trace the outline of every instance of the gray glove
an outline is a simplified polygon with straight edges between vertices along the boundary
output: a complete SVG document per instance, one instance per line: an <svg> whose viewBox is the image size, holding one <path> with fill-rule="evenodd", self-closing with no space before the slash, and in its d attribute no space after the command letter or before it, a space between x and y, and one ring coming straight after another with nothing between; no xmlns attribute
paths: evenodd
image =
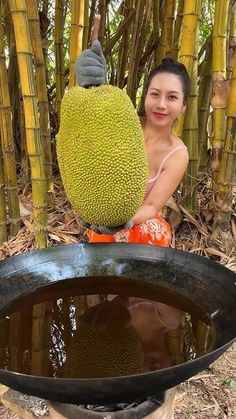
<svg viewBox="0 0 236 419"><path fill-rule="evenodd" d="M82 220L81 219L80 223L84 228L92 230L96 233L99 234L108 234L112 235L125 228L132 228L134 225L133 221L131 221L131 220L124 224L116 227L112 227L110 228L106 226L102 226L91 224L88 223Z"/></svg>
<svg viewBox="0 0 236 419"><path fill-rule="evenodd" d="M87 49L82 52L78 58L75 63L75 67L76 81L81 87L98 86L102 85L107 83L107 68L105 58L103 54L101 45L99 41L95 40L92 44L90 49Z"/></svg>

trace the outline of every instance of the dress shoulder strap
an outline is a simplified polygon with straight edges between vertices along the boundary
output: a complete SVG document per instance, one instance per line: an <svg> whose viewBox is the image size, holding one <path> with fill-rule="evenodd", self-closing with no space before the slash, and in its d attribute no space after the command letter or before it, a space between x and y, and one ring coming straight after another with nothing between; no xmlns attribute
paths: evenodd
<svg viewBox="0 0 236 419"><path fill-rule="evenodd" d="M165 157L161 163L156 175L156 178L158 178L158 176L159 176L166 161L176 152L180 150L183 150L188 148L183 144L184 145L180 145L176 147L168 153L166 157Z"/></svg>

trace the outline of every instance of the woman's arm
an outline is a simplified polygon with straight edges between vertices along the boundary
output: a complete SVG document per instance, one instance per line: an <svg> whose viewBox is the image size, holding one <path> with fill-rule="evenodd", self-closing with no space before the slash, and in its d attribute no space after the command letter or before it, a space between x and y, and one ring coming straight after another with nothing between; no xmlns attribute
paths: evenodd
<svg viewBox="0 0 236 419"><path fill-rule="evenodd" d="M132 218L133 224L139 224L149 219L154 217L164 206L175 191L182 179L188 165L189 158L187 150L184 150L178 153L178 157L175 155L169 158L165 165L164 169L161 173L155 185L145 200L143 204Z"/></svg>

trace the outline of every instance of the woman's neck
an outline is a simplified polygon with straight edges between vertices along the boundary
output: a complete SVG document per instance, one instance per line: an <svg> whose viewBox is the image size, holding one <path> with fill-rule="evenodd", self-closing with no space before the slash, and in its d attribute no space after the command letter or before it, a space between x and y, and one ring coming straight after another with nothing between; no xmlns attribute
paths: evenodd
<svg viewBox="0 0 236 419"><path fill-rule="evenodd" d="M157 128L150 124L146 121L144 125L143 126L144 135L146 143L147 142L160 142L168 144L171 142L171 138L172 134L171 129L165 127L163 128Z"/></svg>

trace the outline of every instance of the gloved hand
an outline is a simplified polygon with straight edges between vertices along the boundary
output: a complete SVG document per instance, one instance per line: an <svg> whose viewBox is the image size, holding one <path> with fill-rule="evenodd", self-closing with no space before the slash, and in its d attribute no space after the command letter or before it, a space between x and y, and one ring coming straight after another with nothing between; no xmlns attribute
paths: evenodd
<svg viewBox="0 0 236 419"><path fill-rule="evenodd" d="M81 219L80 223L84 228L92 230L96 233L99 234L110 234L112 235L125 228L132 228L134 225L133 221L131 221L131 220L124 224L119 226L113 227L102 226L98 225L90 224L82 220Z"/></svg>
<svg viewBox="0 0 236 419"><path fill-rule="evenodd" d="M105 58L103 54L101 45L99 41L95 40L92 44L90 49L87 49L82 52L78 58L75 63L75 71L77 83L82 87L99 86L107 83L107 68Z"/></svg>

